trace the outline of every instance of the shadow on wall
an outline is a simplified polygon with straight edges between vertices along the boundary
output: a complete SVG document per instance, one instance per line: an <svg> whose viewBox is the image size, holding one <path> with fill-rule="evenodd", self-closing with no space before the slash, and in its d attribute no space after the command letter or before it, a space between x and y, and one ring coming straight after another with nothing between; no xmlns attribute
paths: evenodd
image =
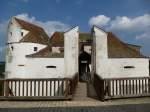
<svg viewBox="0 0 150 112"><path fill-rule="evenodd" d="M0 78L4 78L3 74L5 71L5 63L4 62L0 62Z"/></svg>

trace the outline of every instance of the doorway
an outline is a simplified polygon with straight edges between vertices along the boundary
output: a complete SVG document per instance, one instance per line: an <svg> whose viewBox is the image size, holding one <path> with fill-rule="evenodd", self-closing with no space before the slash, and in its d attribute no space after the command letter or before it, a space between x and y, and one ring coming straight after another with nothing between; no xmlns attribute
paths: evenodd
<svg viewBox="0 0 150 112"><path fill-rule="evenodd" d="M82 51L79 56L79 81L85 82L90 81L91 77L90 72L91 72L90 68L91 60L91 55L84 51Z"/></svg>

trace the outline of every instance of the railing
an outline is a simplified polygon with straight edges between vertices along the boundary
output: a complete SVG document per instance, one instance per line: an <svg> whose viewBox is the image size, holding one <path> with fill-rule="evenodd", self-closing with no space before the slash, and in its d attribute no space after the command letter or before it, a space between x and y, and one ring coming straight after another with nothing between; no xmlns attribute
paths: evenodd
<svg viewBox="0 0 150 112"><path fill-rule="evenodd" d="M103 79L101 78L97 75L95 75L94 82L94 86L98 95L101 101L102 99L103 101L107 99L118 98L122 98L135 97L150 96L150 77L146 77L130 78L111 78Z"/></svg>
<svg viewBox="0 0 150 112"><path fill-rule="evenodd" d="M72 80L70 80L70 92L69 92L72 96L74 94L76 87L78 83L79 77L77 73L75 76L74 74L74 78L73 76Z"/></svg>
<svg viewBox="0 0 150 112"><path fill-rule="evenodd" d="M105 96L104 89L105 88L104 85L104 80L97 75L94 75L94 86L97 94L100 100L104 101L105 98L103 97Z"/></svg>
<svg viewBox="0 0 150 112"><path fill-rule="evenodd" d="M0 86L1 84L3 89L4 88L0 95L0 99L13 100L11 99L22 100L58 100L71 99L76 85L77 85L78 80L77 79L78 75L76 75L72 78L59 78L41 79L12 79L0 80Z"/></svg>

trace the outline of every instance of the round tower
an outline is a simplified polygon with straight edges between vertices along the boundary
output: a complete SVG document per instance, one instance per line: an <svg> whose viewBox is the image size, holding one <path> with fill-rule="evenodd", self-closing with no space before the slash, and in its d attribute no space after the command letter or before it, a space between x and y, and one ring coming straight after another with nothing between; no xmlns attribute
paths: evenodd
<svg viewBox="0 0 150 112"><path fill-rule="evenodd" d="M40 32L41 29L39 27L25 21L19 19L15 17L12 17L8 25L7 34L6 52L6 59L5 74L5 78L28 78L27 74L27 64L26 66L27 59L26 55L29 55L37 52L47 46L43 44L45 42L41 41L38 41L37 37L41 34L39 33L39 35L34 35L34 33L38 34L38 30L35 30L39 28L39 32ZM42 44L39 42L43 42ZM46 40L45 41L46 43Z"/></svg>

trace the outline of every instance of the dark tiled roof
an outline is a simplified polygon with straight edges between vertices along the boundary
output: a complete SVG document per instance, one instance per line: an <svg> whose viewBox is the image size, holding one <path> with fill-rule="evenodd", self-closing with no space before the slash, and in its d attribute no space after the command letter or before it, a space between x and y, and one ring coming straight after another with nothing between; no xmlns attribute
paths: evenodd
<svg viewBox="0 0 150 112"><path fill-rule="evenodd" d="M134 49L133 49L130 47L125 43L118 39L119 38L115 36L112 32L108 32L107 40L108 44L108 57L111 58L145 58L145 56L144 56L138 51ZM55 32L51 37L49 46L45 48L34 54L28 55L28 57L64 57L64 53L53 53L51 52L51 48L52 46L56 46L63 47L64 45L64 32ZM78 47L82 47L82 46L84 43L84 41L87 41L88 44L91 43L91 37L89 33L80 33L79 36L80 42L80 46Z"/></svg>
<svg viewBox="0 0 150 112"><path fill-rule="evenodd" d="M64 46L64 32L56 32L51 36L50 41L51 45L54 46ZM91 35L88 33L79 33L79 38L80 42L89 41L91 41Z"/></svg>
<svg viewBox="0 0 150 112"><path fill-rule="evenodd" d="M52 53L52 48L51 50L52 47L51 46L47 46L47 47L43 49L36 53L29 55L25 56L28 57L32 57L37 58L35 57L40 58L40 57L43 58L51 58L49 57L54 58L63 58L64 57L64 53L63 52L61 53Z"/></svg>
<svg viewBox="0 0 150 112"><path fill-rule="evenodd" d="M53 46L62 46L63 48L64 44L64 33L62 32L56 32L51 36L50 40L50 44Z"/></svg>
<svg viewBox="0 0 150 112"><path fill-rule="evenodd" d="M146 56L143 56L140 52L136 50L131 48L132 47L128 47L128 45L119 40L112 32L108 32L108 38L107 36L108 40L107 38L108 42L108 57L111 58L143 58Z"/></svg>
<svg viewBox="0 0 150 112"><path fill-rule="evenodd" d="M21 39L20 42L29 42L43 44L47 45L48 43L49 38L45 31L43 30L44 29L38 26L25 21L17 18L15 16L15 19L21 27L23 29L30 31L30 32Z"/></svg>

